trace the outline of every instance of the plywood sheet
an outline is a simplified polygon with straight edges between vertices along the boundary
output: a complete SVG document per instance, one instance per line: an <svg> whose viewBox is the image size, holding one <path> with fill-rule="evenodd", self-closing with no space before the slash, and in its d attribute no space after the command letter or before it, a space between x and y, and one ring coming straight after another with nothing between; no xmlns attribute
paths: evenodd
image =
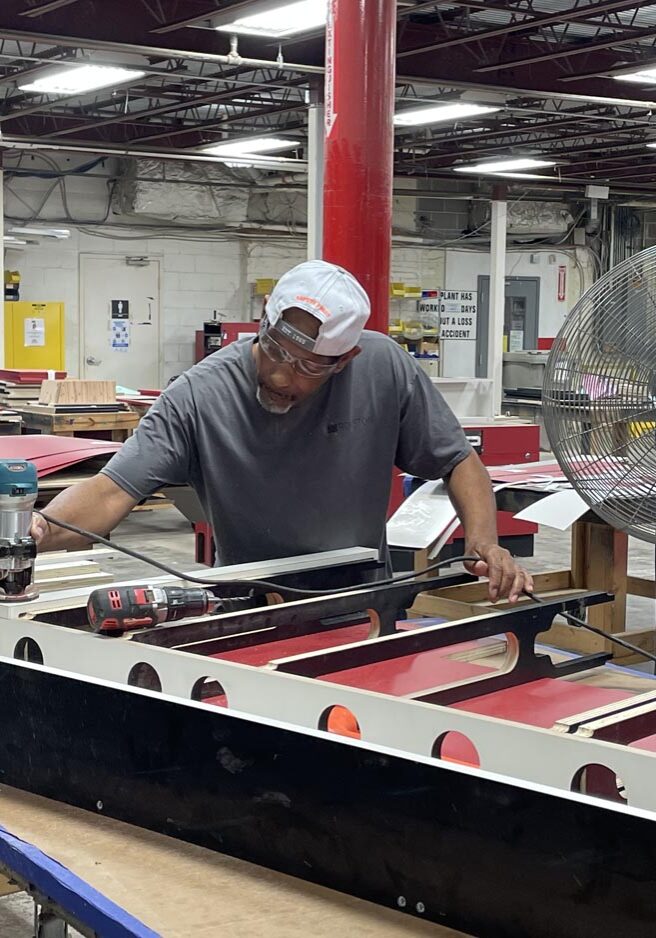
<svg viewBox="0 0 656 938"><path fill-rule="evenodd" d="M39 398L39 404L99 404L116 402L116 385L114 381L108 380L92 380L66 379L64 380L47 380L42 382Z"/></svg>

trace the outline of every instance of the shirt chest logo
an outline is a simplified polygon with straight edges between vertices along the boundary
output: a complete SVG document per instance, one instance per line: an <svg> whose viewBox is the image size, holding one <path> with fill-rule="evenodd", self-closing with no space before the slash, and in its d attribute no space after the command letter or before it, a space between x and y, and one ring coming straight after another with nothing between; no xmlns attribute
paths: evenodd
<svg viewBox="0 0 656 938"><path fill-rule="evenodd" d="M370 416L368 417L358 417L348 420L328 422L326 426L327 434L332 435L357 430L374 423L374 418Z"/></svg>

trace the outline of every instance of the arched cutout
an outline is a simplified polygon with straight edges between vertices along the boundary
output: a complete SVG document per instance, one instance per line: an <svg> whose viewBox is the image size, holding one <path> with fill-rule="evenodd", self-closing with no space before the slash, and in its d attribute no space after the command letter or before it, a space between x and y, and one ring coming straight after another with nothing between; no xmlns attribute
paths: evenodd
<svg viewBox="0 0 656 938"><path fill-rule="evenodd" d="M335 705L327 708L322 714L319 723L319 729L331 733L352 738L360 739L362 734L359 723L355 715L347 708L340 705Z"/></svg>
<svg viewBox="0 0 656 938"><path fill-rule="evenodd" d="M450 731L440 735L433 745L431 755L437 759L480 769L480 759L477 749L468 737L458 731Z"/></svg>
<svg viewBox="0 0 656 938"><path fill-rule="evenodd" d="M36 641L29 637L24 637L19 640L15 646L13 655L15 659L21 660L42 665L45 661L40 647Z"/></svg>
<svg viewBox="0 0 656 938"><path fill-rule="evenodd" d="M198 679L194 684L191 693L191 699L198 701L202 701L209 704L221 707L227 707L228 703L227 696L223 687L220 683L213 678L204 676Z"/></svg>
<svg viewBox="0 0 656 938"><path fill-rule="evenodd" d="M128 685L135 686L155 692L162 692L162 686L161 681L156 669L146 662L141 662L134 665L130 671L128 677Z"/></svg>
<svg viewBox="0 0 656 938"><path fill-rule="evenodd" d="M572 781L571 790L623 804L628 804L628 798L622 781L613 770L606 766L594 763L586 765L577 771Z"/></svg>

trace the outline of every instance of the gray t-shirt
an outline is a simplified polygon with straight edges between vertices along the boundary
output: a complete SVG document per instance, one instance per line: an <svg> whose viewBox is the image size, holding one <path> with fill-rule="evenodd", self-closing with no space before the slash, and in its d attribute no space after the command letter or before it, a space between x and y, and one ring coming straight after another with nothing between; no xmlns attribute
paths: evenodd
<svg viewBox="0 0 656 938"><path fill-rule="evenodd" d="M135 433L102 471L135 498L144 498L167 484L190 484L198 495L215 533L218 564L233 564L356 546L385 548L385 523L393 466L426 480L445 476L472 451L459 424L434 385L410 355L382 334L364 331L360 344L362 351L340 374L335 375L313 396L283 415L268 414L256 400L256 372L251 339L235 343L203 360L172 383L141 422Z"/></svg>

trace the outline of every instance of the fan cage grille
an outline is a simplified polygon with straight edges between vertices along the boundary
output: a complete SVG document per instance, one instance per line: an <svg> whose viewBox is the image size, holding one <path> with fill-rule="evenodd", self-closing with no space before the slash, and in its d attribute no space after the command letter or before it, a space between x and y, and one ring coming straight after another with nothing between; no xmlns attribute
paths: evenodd
<svg viewBox="0 0 656 938"><path fill-rule="evenodd" d="M598 280L573 308L555 340L545 370L542 404L546 430L555 456L569 481L591 508L613 526L646 541L656 543L656 248L651 248L621 263Z"/></svg>

